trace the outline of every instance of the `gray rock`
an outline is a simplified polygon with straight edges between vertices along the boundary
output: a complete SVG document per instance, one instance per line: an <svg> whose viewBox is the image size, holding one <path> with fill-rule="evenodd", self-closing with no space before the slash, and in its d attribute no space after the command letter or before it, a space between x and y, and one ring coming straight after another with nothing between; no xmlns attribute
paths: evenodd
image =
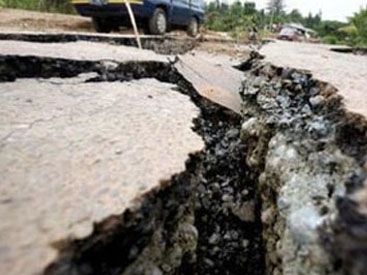
<svg viewBox="0 0 367 275"><path fill-rule="evenodd" d="M313 107L317 107L321 105L325 102L325 98L323 96L319 95L315 96L310 98L310 103L312 106Z"/></svg>
<svg viewBox="0 0 367 275"><path fill-rule="evenodd" d="M291 233L296 243L303 245L306 245L317 240L318 238L317 229L322 223L322 219L314 207L310 206L306 206L296 211L291 213L288 219L288 224Z"/></svg>

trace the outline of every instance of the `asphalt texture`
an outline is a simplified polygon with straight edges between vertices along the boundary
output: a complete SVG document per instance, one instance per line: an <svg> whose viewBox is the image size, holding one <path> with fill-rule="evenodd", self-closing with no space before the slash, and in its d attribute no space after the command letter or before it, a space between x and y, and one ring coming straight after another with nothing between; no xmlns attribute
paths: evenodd
<svg viewBox="0 0 367 275"><path fill-rule="evenodd" d="M0 227L0 274L38 274L57 257L57 251L52 245L66 238L79 239L87 236L92 233L93 225L112 215L121 215L127 208L137 207L139 198L150 191L160 187L160 183L185 170L185 163L190 153L194 153L203 149L203 141L192 129L192 121L198 114L198 108L190 101L189 97L174 91L174 85L161 83L153 79L125 82L111 82L83 83L90 75L85 75L78 78L64 79L22 79L15 82L0 84L1 109L0 114L0 159L1 190L0 195L0 216L2 220Z"/></svg>
<svg viewBox="0 0 367 275"><path fill-rule="evenodd" d="M260 52L265 55L267 61L277 66L293 68L306 70L312 73L315 78L328 83L338 89L339 94L342 96L347 109L352 112L367 116L367 56L364 56L345 53L338 53L330 50L335 47L331 45L313 44L292 42L276 41L276 42L266 44Z"/></svg>

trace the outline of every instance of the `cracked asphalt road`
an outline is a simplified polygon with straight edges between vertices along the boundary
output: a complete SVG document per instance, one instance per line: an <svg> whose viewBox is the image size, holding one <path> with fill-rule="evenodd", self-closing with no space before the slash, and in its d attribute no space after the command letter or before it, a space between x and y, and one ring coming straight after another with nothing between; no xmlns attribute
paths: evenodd
<svg viewBox="0 0 367 275"><path fill-rule="evenodd" d="M198 114L198 110L188 97L173 90L176 86L149 79L121 83L117 82L80 83L89 76L82 76L81 78L65 79L22 79L12 83L0 83L1 106L0 115L0 175L1 180L0 199L0 274L38 274L57 257L57 250L52 247L55 242L68 238L82 238L88 236L92 231L94 223L99 222L112 215L119 215L126 209L134 206L137 198L159 186L161 181L170 179L172 175L185 170L185 163L189 154L202 150L203 143L200 137L191 129L193 125L192 121Z"/></svg>
<svg viewBox="0 0 367 275"><path fill-rule="evenodd" d="M82 238L90 234L94 223L113 215L123 213L126 209L137 205L135 199L160 186L161 181L185 170L185 162L190 154L203 149L203 141L192 129L194 119L199 115L199 110L188 97L177 92L175 86L152 79L144 79L127 82L110 82L84 83L94 75L85 74L78 77L62 79L18 79L14 82L0 83L0 218L0 274L40 274L44 268L56 258L58 252L53 246L59 241L68 238ZM326 47L318 45L299 45L295 43L277 43L267 45L262 51L268 60L276 65L293 67L310 70L317 78L331 83L339 90L350 110L367 115L367 103L364 96L367 76L366 58L330 52ZM36 43L17 41L0 41L0 56L28 56L104 62L113 66L119 63L152 61L168 64L170 56L157 54L151 51L96 42ZM233 69L234 62L227 56L212 55L202 52L184 54L174 66L193 86L201 95L236 112L241 109L239 93L243 73Z"/></svg>
<svg viewBox="0 0 367 275"><path fill-rule="evenodd" d="M103 43L82 41L61 43L41 43L18 41L5 40L0 42L0 55L32 56L41 57L60 58L74 60L105 61L113 61L122 63L132 61L147 61L168 62L168 57L166 56L157 54L149 50L140 50L136 48L119 45L114 45Z"/></svg>
<svg viewBox="0 0 367 275"><path fill-rule="evenodd" d="M265 55L267 61L277 66L301 69L310 71L317 79L328 83L334 86L339 90L339 94L343 97L347 109L352 112L360 114L367 117L367 56L359 56L351 54L339 53L331 51L332 46L328 45L291 42L277 41L274 43L270 43L264 46L260 53Z"/></svg>

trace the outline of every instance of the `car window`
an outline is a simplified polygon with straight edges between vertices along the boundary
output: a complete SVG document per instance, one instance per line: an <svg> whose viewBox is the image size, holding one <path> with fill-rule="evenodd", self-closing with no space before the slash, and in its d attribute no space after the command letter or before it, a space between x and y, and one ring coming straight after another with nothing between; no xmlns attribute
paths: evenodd
<svg viewBox="0 0 367 275"><path fill-rule="evenodd" d="M178 3L182 4L189 5L189 0L174 0L173 3Z"/></svg>
<svg viewBox="0 0 367 275"><path fill-rule="evenodd" d="M205 5L205 2L202 0L191 0L191 4L194 6L199 8L204 9Z"/></svg>

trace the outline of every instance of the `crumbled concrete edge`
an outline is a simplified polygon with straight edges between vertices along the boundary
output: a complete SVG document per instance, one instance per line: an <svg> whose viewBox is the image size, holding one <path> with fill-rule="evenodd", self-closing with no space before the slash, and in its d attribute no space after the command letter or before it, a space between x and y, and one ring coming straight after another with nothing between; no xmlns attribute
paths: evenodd
<svg viewBox="0 0 367 275"><path fill-rule="evenodd" d="M243 100L241 137L247 145L247 163L251 169L259 171L260 175L259 180L262 205L263 238L266 251L266 265L268 274L365 274L367 270L367 234L366 187L358 193L357 190L362 188L365 177L364 163L367 150L367 124L364 118L346 111L335 88L327 84L314 79L309 73L286 68L279 68L261 61L262 57L253 53L248 61L238 67L246 72L246 77L241 94Z"/></svg>
<svg viewBox="0 0 367 275"><path fill-rule="evenodd" d="M193 258L197 243L198 233L194 225L194 218L193 214L195 180L192 176L195 174L197 155L192 155L186 164L187 170L173 177L170 181L162 182L160 187L147 193L137 201L134 207L127 210L120 215L112 216L95 225L92 234L86 238L61 240L54 245L59 251L58 259L46 268L44 274L161 274L173 274L179 270L185 260Z"/></svg>
<svg viewBox="0 0 367 275"><path fill-rule="evenodd" d="M95 225L92 234L86 238L60 240L53 245L59 252L58 259L43 272L48 275L75 274L241 274L246 270L253 274L264 274L264 259L261 234L260 206L257 202L257 175L253 175L245 163L244 146L240 138L241 116L200 96L189 82L184 79L170 63L150 62L131 62L127 63L78 61L27 56L0 56L0 81L14 81L18 78L29 77L38 78L63 77L73 77L83 73L87 82L120 81L150 77L177 85L178 92L188 95L201 111L200 116L194 120L194 130L204 139L206 149L191 156L186 164L186 170L162 184L160 188L147 194L131 209L120 215L113 216Z"/></svg>
<svg viewBox="0 0 367 275"><path fill-rule="evenodd" d="M64 33L54 34L44 33L0 32L0 40L11 40L44 43L64 43L82 41L109 43L115 45L120 45L138 47L135 36L104 35ZM159 54L183 54L195 48L197 41L192 38L179 39L168 36L141 36L140 38L143 49L152 50Z"/></svg>
<svg viewBox="0 0 367 275"><path fill-rule="evenodd" d="M367 48L365 47L342 47L338 46L340 47L331 47L330 50L339 53L351 54L358 55L367 55Z"/></svg>

